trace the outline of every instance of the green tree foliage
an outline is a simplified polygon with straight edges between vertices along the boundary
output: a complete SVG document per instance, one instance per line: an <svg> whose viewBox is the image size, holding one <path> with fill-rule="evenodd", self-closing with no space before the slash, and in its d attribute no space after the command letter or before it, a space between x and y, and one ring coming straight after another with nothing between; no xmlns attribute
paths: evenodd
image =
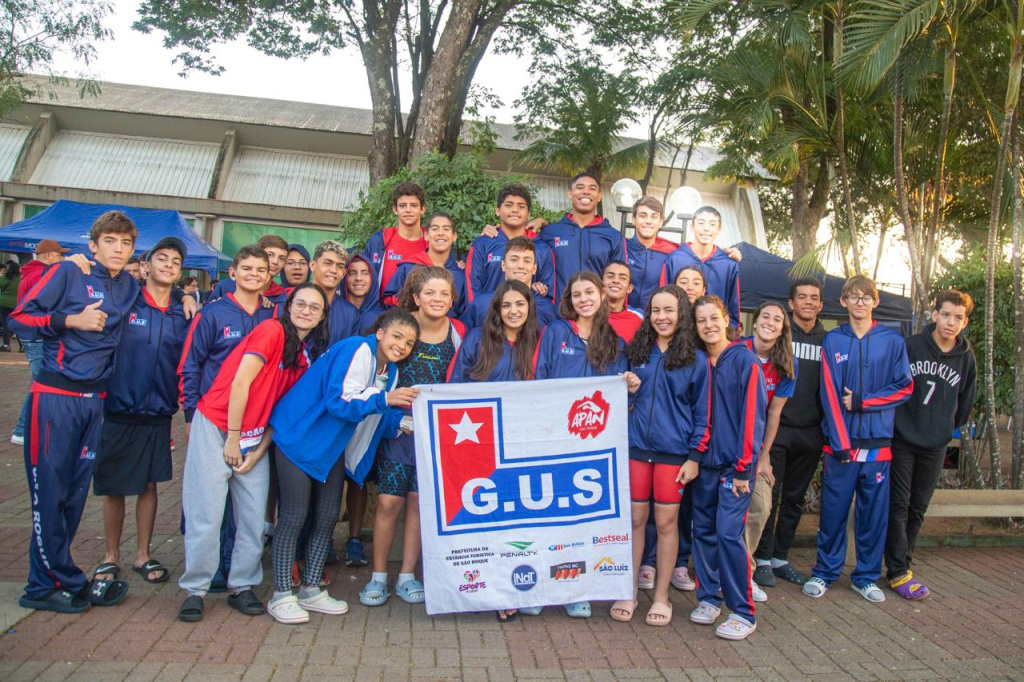
<svg viewBox="0 0 1024 682"><path fill-rule="evenodd" d="M392 210L391 193L400 182L415 182L425 190L427 213L424 220L434 211L443 211L452 214L458 236L456 250L464 254L485 225L498 223L495 212L499 190L507 184L517 182L530 186L529 180L521 176L493 173L488 170L482 157L473 153L461 153L452 158L439 153L428 153L417 158L412 166L403 168L371 187L368 193L360 193L360 207L353 213L344 217L341 227L347 246L361 248L373 233L396 223ZM533 217L555 218L553 213L544 211L534 200Z"/></svg>
<svg viewBox="0 0 1024 682"><path fill-rule="evenodd" d="M111 37L111 32L103 26L103 22L110 13L111 5L104 0L5 0L0 6L0 115L7 113L27 99L43 97L52 92L51 85L67 85L67 75L53 69L54 58L61 53L70 54L80 66L78 88L81 96L99 93L98 83L89 78L85 69L95 57L94 43ZM39 74L47 76L45 80L31 77Z"/></svg>

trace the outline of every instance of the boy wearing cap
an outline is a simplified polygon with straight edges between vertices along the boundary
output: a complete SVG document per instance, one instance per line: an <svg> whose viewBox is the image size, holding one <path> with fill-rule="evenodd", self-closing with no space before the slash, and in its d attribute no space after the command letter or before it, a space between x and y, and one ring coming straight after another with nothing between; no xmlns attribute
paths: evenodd
<svg viewBox="0 0 1024 682"><path fill-rule="evenodd" d="M133 251L138 232L132 220L117 210L102 214L89 229L89 246L96 263L86 275L73 262L49 268L10 317L16 332L32 332L43 339L43 365L32 387L31 417L25 438L24 452L32 509L29 580L19 603L22 607L75 614L95 605L109 606L120 602L128 592L125 581L96 579L91 583L72 558L70 549L82 516L100 437L103 403L125 317L139 294L139 284L122 271Z"/></svg>
<svg viewBox="0 0 1024 682"><path fill-rule="evenodd" d="M65 254L69 251L54 240L44 239L37 244L33 260L22 267L17 294L18 305L24 300L27 293L39 280L48 267L63 260ZM42 365L42 339L27 331L18 334L30 366L33 381L38 374ZM27 393L16 425L11 438L11 443L20 446L24 444L24 428L28 415L28 411L31 400L31 393Z"/></svg>
<svg viewBox="0 0 1024 682"><path fill-rule="evenodd" d="M169 237L160 241L148 254L148 277L128 313L117 349L115 366L109 381L109 394L105 403L102 433L94 471L94 494L102 497L106 550L103 561L96 569L96 577L116 579L119 573L120 543L124 520L126 496L136 496L137 550L133 570L151 584L168 580L168 570L149 554L157 506L157 483L169 481L172 477L171 440L171 421L178 408L177 366L188 328L182 305L172 295L173 286L180 276L187 248L180 239Z"/></svg>

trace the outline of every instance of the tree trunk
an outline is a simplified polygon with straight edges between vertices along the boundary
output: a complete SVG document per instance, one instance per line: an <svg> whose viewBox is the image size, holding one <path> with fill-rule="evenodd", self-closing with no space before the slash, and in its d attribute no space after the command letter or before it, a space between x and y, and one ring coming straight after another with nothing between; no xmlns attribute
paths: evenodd
<svg viewBox="0 0 1024 682"><path fill-rule="evenodd" d="M798 260L815 248L816 230L809 230L807 223L807 199L809 175L806 161L801 161L791 187L792 196L791 201L792 238L793 261Z"/></svg>
<svg viewBox="0 0 1024 682"><path fill-rule="evenodd" d="M441 34L437 48L424 78L421 106L410 152L410 161L421 154L440 149L444 141L449 117L460 92L460 85L453 78L462 55L471 36L480 7L480 0L453 0L445 27Z"/></svg>
<svg viewBox="0 0 1024 682"><path fill-rule="evenodd" d="M919 311L927 310L928 303L922 275L921 262L914 221L910 213L905 177L905 168L903 160L903 96L901 80L896 75L893 87L893 134L894 174L897 196L897 206L904 229L904 233L910 257L913 280L913 289Z"/></svg>
<svg viewBox="0 0 1024 682"><path fill-rule="evenodd" d="M1024 245L1024 211L1022 211L1021 162L1021 150L1019 126L1015 117L1012 132L1012 145L1013 181L1011 185L1014 192L1012 234L1013 232L1013 252L1012 256L1015 335L1015 363L1014 398L1012 417L1013 426L1011 446L1012 469L1011 484L1014 489L1024 488L1024 282L1022 249Z"/></svg>
<svg viewBox="0 0 1024 682"><path fill-rule="evenodd" d="M951 25L948 33L950 42L946 47L944 58L943 89L943 102L940 118L940 128L937 146L936 166L932 207L928 232L928 240L931 244L929 252L934 254L934 245L943 224L942 215L945 203L945 167L947 155L950 122L956 76L956 49L957 27ZM922 279L929 289L934 269L928 261L928 271ZM927 308L920 311L923 315Z"/></svg>
<svg viewBox="0 0 1024 682"><path fill-rule="evenodd" d="M853 260L853 267L856 274L863 274L860 257L858 231L855 217L853 213L852 201L845 143L844 97L841 81L837 76L833 81L835 90L837 151L844 210L851 243ZM834 54L842 54L843 2L837 2L835 6L834 45Z"/></svg>
<svg viewBox="0 0 1024 682"><path fill-rule="evenodd" d="M372 8L366 15L366 36L360 45L371 96L372 116L372 145L368 156L371 185L393 174L396 169L396 145L395 140L396 118L395 112L396 84L392 77L391 69L394 39L400 4L399 0L387 0L381 6Z"/></svg>
<svg viewBox="0 0 1024 682"><path fill-rule="evenodd" d="M990 462L993 487L1002 488L1002 480L999 443L996 431L995 369L994 364L995 304L995 274L996 264L1000 257L999 250L1000 242L999 235L1001 202L1011 130L1015 117L1021 82L1022 58L1020 27L1020 2L1014 2L1009 4L1012 15L1009 27L1011 31L1009 71L1000 133L998 157L993 178L993 189L991 198L986 257L985 338L985 411L989 429L992 433L990 456Z"/></svg>

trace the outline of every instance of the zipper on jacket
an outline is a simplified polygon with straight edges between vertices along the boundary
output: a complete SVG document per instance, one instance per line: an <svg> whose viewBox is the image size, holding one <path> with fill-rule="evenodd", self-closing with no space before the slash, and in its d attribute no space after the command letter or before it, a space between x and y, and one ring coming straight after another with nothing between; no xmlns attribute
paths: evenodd
<svg viewBox="0 0 1024 682"><path fill-rule="evenodd" d="M657 389L657 380L663 357L663 355L659 353L657 365L655 367L654 376L651 383L656 387L652 390L651 408L650 406L647 433L647 444L650 450L655 450L651 447L651 433L653 420L653 416L655 404L655 394L652 392Z"/></svg>

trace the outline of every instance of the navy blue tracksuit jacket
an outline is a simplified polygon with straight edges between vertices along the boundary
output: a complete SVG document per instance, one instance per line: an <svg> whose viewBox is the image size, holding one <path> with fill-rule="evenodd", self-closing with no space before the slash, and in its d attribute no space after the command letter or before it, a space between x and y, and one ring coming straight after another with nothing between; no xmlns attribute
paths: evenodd
<svg viewBox="0 0 1024 682"><path fill-rule="evenodd" d="M555 286L548 293L552 300L556 305L570 277L579 271L590 270L600 275L607 264L614 260L626 261L626 253L622 234L600 215L591 224L581 228L573 220L571 214L566 214L560 221L545 226L534 242L543 242L550 250L553 258L555 277Z"/></svg>

